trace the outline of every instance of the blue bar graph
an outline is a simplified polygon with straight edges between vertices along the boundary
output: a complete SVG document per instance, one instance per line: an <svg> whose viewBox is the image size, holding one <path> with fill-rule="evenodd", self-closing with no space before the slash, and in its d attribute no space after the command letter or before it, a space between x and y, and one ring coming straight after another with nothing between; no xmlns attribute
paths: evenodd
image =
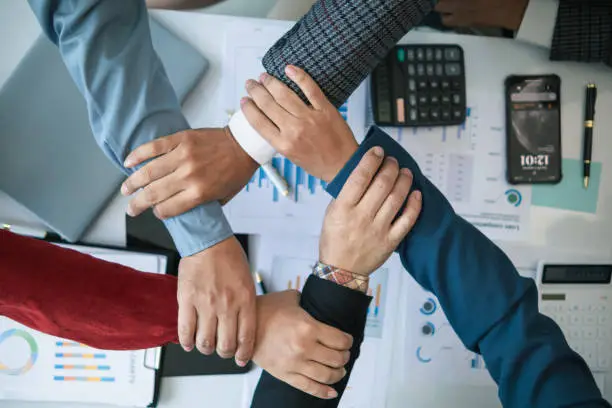
<svg viewBox="0 0 612 408"><path fill-rule="evenodd" d="M472 370L473 369L484 369L484 362L481 356L477 354L474 354L474 356L471 360L470 362Z"/></svg>
<svg viewBox="0 0 612 408"><path fill-rule="evenodd" d="M328 183L309 174L303 169L295 165L288 158L274 157L272 160L272 165L285 180L290 184L295 202L299 202L300 198L300 191L303 187L311 195L315 195L318 187L325 189ZM251 178L245 187L245 192L250 192L255 188L261 189L269 186L272 187L272 202L278 202L280 198L279 192L269 181L267 175L263 169L259 168L255 174ZM348 104L344 103L339 109L339 111L344 120L348 120Z"/></svg>
<svg viewBox="0 0 612 408"><path fill-rule="evenodd" d="M272 165L278 172L291 186L293 197L295 202L299 202L301 194L305 191L312 195L316 194L319 187L324 189L327 187L327 183L309 174L300 167L295 165L287 158L276 157L272 159ZM278 202L280 198L279 191L269 182L268 177L263 169L259 168L247 184L245 188L245 192L251 192L255 188L261 189L268 186L272 187L272 202Z"/></svg>

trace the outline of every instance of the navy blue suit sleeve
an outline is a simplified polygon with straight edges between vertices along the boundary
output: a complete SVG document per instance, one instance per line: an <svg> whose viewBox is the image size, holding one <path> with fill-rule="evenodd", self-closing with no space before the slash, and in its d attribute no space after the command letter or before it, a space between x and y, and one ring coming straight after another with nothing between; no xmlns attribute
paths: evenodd
<svg viewBox="0 0 612 408"><path fill-rule="evenodd" d="M457 215L439 190L423 175L414 159L396 142L377 127L372 127L358 150L328 187L328 192L335 197L365 152L375 146L382 146L387 155L395 157L402 167L410 168L414 175L413 188L423 193L423 209L415 227L397 249L404 267L422 287L436 295L451 324L466 347L482 355L493 378L499 386L499 395L504 407L609 406L603 399L586 364L581 357L570 349L560 329L551 319L539 314L536 288L533 280L520 277L510 260L498 247L473 226Z"/></svg>

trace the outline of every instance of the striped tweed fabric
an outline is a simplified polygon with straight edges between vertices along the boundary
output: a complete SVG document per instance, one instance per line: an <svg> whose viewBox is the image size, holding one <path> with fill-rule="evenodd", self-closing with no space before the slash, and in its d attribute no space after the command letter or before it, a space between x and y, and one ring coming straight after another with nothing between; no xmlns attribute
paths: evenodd
<svg viewBox="0 0 612 408"><path fill-rule="evenodd" d="M566 60L588 62L604 62L612 67L612 0L560 0L556 24L554 32L550 58L554 60Z"/></svg>
<svg viewBox="0 0 612 408"><path fill-rule="evenodd" d="M263 64L268 72L286 83L303 98L296 86L285 77L284 69L287 64L293 64L306 70L317 82L334 105L340 106L384 57L403 35L416 25L432 10L434 0L319 0L302 19L269 50L263 60Z"/></svg>

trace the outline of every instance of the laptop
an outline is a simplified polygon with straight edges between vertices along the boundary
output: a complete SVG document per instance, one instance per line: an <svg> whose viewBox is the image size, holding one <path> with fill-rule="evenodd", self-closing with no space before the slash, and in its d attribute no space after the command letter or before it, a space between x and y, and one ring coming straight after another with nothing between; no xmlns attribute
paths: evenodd
<svg viewBox="0 0 612 408"><path fill-rule="evenodd" d="M0 91L0 189L40 218L51 229L69 241L76 242L104 208L108 201L115 196L121 183L125 177L102 152L96 143L89 124L85 102L69 75L56 47L46 37L40 36ZM198 82L208 67L208 62L196 49L176 36L154 20L150 19L152 40L180 101L184 101L190 91Z"/></svg>

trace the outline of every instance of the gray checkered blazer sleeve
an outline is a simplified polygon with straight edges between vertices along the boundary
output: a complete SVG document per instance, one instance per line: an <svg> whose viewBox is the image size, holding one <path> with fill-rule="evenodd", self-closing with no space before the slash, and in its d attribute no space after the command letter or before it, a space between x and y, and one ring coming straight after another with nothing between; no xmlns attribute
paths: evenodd
<svg viewBox="0 0 612 408"><path fill-rule="evenodd" d="M560 0L550 56L552 60L565 60L587 62L603 62L612 67L612 0Z"/></svg>
<svg viewBox="0 0 612 408"><path fill-rule="evenodd" d="M303 98L302 92L284 75L284 69L287 64L293 64L306 70L320 86L332 103L337 106L341 105L385 56L401 37L417 24L432 10L434 0L319 0L304 17L269 50L263 60L263 64L268 72L286 83Z"/></svg>

